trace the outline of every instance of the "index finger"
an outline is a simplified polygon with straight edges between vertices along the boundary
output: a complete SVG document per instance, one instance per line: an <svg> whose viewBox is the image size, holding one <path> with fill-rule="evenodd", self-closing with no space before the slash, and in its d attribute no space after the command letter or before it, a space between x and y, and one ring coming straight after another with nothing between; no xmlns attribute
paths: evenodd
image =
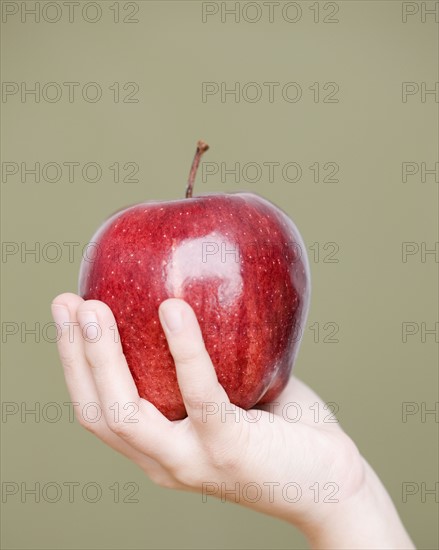
<svg viewBox="0 0 439 550"><path fill-rule="evenodd" d="M176 368L178 382L186 409L189 417L196 430L206 438L212 437L217 439L223 435L230 439L233 428L237 426L235 413L238 408L232 404L225 390L219 383L214 366L205 347L201 331L195 314L189 304L179 299L168 299L159 306L159 315Z"/></svg>

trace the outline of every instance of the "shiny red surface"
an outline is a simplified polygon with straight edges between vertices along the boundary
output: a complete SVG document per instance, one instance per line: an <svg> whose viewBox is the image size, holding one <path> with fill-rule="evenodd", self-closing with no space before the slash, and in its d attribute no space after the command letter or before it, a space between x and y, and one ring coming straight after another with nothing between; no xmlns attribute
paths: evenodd
<svg viewBox="0 0 439 550"><path fill-rule="evenodd" d="M192 306L198 318L207 349L211 357L220 381L233 403L247 409L258 403L274 400L286 384L300 343L300 334L306 318L310 293L309 270L304 245L294 224L281 210L255 194L238 193L209 195L168 202L146 202L118 212L103 224L92 240L96 256L93 261L83 260L80 273L79 292L84 299L96 299L107 303L115 315L125 355L140 395L150 401L170 419L182 419L186 413L177 382L174 364L158 316L158 305L169 297L182 298Z"/></svg>

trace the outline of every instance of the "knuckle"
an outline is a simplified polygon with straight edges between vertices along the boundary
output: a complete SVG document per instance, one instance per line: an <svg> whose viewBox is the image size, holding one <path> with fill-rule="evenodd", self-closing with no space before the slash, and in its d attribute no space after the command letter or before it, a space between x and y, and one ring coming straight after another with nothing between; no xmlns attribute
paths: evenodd
<svg viewBox="0 0 439 550"><path fill-rule="evenodd" d="M204 445L206 456L210 464L217 470L225 472L237 476L241 475L242 465L248 463L249 453L249 448L248 433L242 423L236 423L229 426L225 432L223 432L221 437L214 436L205 440Z"/></svg>
<svg viewBox="0 0 439 550"><path fill-rule="evenodd" d="M95 435L97 434L98 430L97 422L92 422L86 419L85 417L79 409L77 409L75 413L75 416L77 421L80 425L83 428L89 432Z"/></svg>
<svg viewBox="0 0 439 550"><path fill-rule="evenodd" d="M74 370L76 361L76 358L71 354L69 350L65 349L64 347L60 347L59 352L59 354L60 360L65 370L69 372Z"/></svg>
<svg viewBox="0 0 439 550"><path fill-rule="evenodd" d="M332 434L328 433L328 437L330 437L329 445L325 444L328 448L328 452L326 454L329 458L328 463L332 469L332 478L342 480L345 488L349 488L355 492L355 489L361 487L364 481L365 470L364 463L360 452L357 446L353 440L343 432L339 433L333 432Z"/></svg>
<svg viewBox="0 0 439 550"><path fill-rule="evenodd" d="M125 357L121 351L117 350L109 354L108 350L97 342L86 345L85 348L85 356L92 370L96 372L105 370L109 364L114 364L118 365L123 363L126 361Z"/></svg>
<svg viewBox="0 0 439 550"><path fill-rule="evenodd" d="M179 484L184 485L191 487L196 486L198 479L198 474L196 469L187 464L183 464L179 462L177 462L167 467L172 478Z"/></svg>
<svg viewBox="0 0 439 550"><path fill-rule="evenodd" d="M146 471L146 473L153 483L163 488L172 489L176 488L177 484L169 475L164 472L160 471Z"/></svg>
<svg viewBox="0 0 439 550"><path fill-rule="evenodd" d="M163 467L176 484L192 487L195 487L199 484L200 474L199 447L187 449L185 451L181 450L161 461Z"/></svg>
<svg viewBox="0 0 439 550"><path fill-rule="evenodd" d="M343 449L342 454L344 458L345 468L346 471L349 471L354 464L358 464L361 460L361 454L357 446L353 440L347 436L344 436L342 442L341 449Z"/></svg>
<svg viewBox="0 0 439 550"><path fill-rule="evenodd" d="M100 369L104 368L107 363L106 359L101 352L100 354L95 344L88 344L85 348L85 356L89 364L92 369L100 370Z"/></svg>
<svg viewBox="0 0 439 550"><path fill-rule="evenodd" d="M193 363L201 358L205 352L204 346L200 343L196 344L187 342L185 345L179 347L175 352L175 360L179 363L184 365Z"/></svg>
<svg viewBox="0 0 439 550"><path fill-rule="evenodd" d="M191 489L195 489L199 487L202 483L203 477L193 468L186 468L183 470L178 470L171 473L173 480L176 485Z"/></svg>
<svg viewBox="0 0 439 550"><path fill-rule="evenodd" d="M108 426L111 431L118 436L125 440L132 440L134 437L132 424L122 421L118 421L113 418L111 420L107 420Z"/></svg>
<svg viewBox="0 0 439 550"><path fill-rule="evenodd" d="M215 442L211 442L206 444L205 445L205 452L209 462L216 470L225 471L229 474L233 474L237 472L240 461L239 459L239 455L233 445L229 444L225 444L219 445Z"/></svg>
<svg viewBox="0 0 439 550"><path fill-rule="evenodd" d="M197 387L193 386L192 388L186 390L184 395L185 401L192 410L197 411L205 412L208 406L214 406L220 411L221 404L219 396L221 396L222 388L217 381L217 385L206 387L201 386ZM207 416L206 422L209 418Z"/></svg>
<svg viewBox="0 0 439 550"><path fill-rule="evenodd" d="M200 394L202 393L193 389L189 392L185 392L184 398L187 405L192 411L197 412L202 410L205 402L204 398Z"/></svg>

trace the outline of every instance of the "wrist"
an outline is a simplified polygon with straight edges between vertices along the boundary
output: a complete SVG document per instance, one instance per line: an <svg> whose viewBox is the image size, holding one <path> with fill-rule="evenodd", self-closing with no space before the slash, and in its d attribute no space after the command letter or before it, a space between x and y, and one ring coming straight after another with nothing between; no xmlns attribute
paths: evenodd
<svg viewBox="0 0 439 550"><path fill-rule="evenodd" d="M415 548L400 519L393 503L385 488L375 473L366 461L362 459L364 463L364 475L363 480L357 491L344 500L332 504L318 524L304 526L303 531L313 549L341 549L393 550L402 549L409 550Z"/></svg>

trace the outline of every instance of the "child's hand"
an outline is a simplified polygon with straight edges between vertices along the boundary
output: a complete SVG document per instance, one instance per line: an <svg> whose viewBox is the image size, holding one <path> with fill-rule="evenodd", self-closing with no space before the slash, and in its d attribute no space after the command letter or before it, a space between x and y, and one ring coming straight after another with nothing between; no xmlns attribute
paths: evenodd
<svg viewBox="0 0 439 550"><path fill-rule="evenodd" d="M164 487L194 491L230 500L291 522L303 530L315 547L360 548L413 548L401 525L398 531L398 519L386 492L351 440L336 422L323 422L332 416L319 397L303 383L293 377L275 403L247 411L232 405L218 380L213 366L205 347L195 314L188 304L181 300L171 299L162 303L159 310L160 318L176 366L178 381L188 415L184 420L170 422L150 403L139 396L115 331L115 319L109 307L98 301L85 301L73 294L62 294L54 300L52 307L55 321L64 328L58 345L67 383L78 421L103 441L138 464L153 481ZM102 335L95 343L83 338L81 327L90 322L99 323ZM98 422L84 417L83 410L87 403L98 403L103 415ZM388 517L374 520L375 508ZM361 516L372 513L369 519Z"/></svg>

